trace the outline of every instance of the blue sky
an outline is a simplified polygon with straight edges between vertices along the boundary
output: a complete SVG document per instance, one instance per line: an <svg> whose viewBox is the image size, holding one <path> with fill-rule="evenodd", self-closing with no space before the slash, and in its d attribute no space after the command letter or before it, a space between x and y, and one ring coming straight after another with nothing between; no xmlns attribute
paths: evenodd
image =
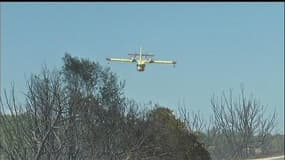
<svg viewBox="0 0 285 160"><path fill-rule="evenodd" d="M240 84L244 85L247 93L255 95L261 103L267 105L268 114L276 109L279 119L277 132L284 132L284 3L246 2L235 3L231 2L223 3L193 3L187 2L173 3L128 2L106 3L100 2L94 3L57 3L53 2L45 3L8 3L1 3L1 45L2 89L9 89L13 81L17 92L25 92L25 82L32 73L38 73L44 63L50 68L62 66L62 58L67 51L74 56L88 58L111 68L121 80L126 80L125 95L141 102L153 101L176 110L178 103L183 101L194 111L200 111L205 117L209 117L211 113L210 99L213 94L220 95L231 87L236 95L240 93ZM178 65L174 68L170 65L146 65L146 71L141 73L136 71L135 64L127 64L117 63L107 64L105 57L128 57L127 53L137 51L141 45L145 51L155 54L155 59L170 60L176 60Z"/></svg>

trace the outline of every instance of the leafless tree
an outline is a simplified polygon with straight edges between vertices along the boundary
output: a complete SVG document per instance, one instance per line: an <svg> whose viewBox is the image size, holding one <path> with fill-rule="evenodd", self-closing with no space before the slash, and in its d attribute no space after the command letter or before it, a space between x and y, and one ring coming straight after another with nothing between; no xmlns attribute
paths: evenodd
<svg viewBox="0 0 285 160"><path fill-rule="evenodd" d="M194 111L190 109L190 107L186 105L184 101L183 102L178 104L178 113L181 120L186 124L189 131L192 132L204 132L202 131L206 128L207 124L206 120L203 118L202 114L198 111L199 112L194 112Z"/></svg>
<svg viewBox="0 0 285 160"><path fill-rule="evenodd" d="M1 112L0 116L1 120L1 135L2 147L5 151L8 159L33 159L37 160L42 159L58 159L62 148L62 142L59 133L60 123L63 119L62 115L64 111L64 97L62 97L62 91L60 87L60 76L56 73L51 73L45 68L44 68L41 75L33 75L28 83L27 103L26 105L16 104L14 89L12 88L11 98L9 98L5 91L5 98L6 102L5 104L1 103Z"/></svg>
<svg viewBox="0 0 285 160"><path fill-rule="evenodd" d="M33 75L27 85L28 87L28 91L26 95L27 99L26 109L26 113L31 117L31 123L32 137L37 145L37 149L35 159L58 159L62 151L64 141L61 132L63 132L64 126L65 117L62 115L65 111L66 102L66 98L62 86L62 82L60 74L55 70L51 72L45 67L44 67L40 75Z"/></svg>
<svg viewBox="0 0 285 160"><path fill-rule="evenodd" d="M225 147L219 148L224 151L223 155L227 158L231 157L244 158L250 156L253 152L254 147L260 147L264 144L264 139L271 133L276 124L276 116L275 112L270 116L266 116L264 105L261 105L255 98L251 97L247 98L243 88L241 88L241 94L237 100L233 98L231 89L228 96L223 92L219 102L218 98L213 96L211 100L212 108L214 116L214 128L216 128L220 136L225 137L220 139L220 143Z"/></svg>

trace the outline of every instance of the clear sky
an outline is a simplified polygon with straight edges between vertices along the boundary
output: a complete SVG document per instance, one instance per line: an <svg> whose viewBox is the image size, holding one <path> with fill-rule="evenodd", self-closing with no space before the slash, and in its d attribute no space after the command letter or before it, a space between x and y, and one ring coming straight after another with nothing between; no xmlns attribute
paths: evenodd
<svg viewBox="0 0 285 160"><path fill-rule="evenodd" d="M176 110L178 103L184 101L192 110L201 112L205 117L209 117L211 113L210 99L213 94L220 95L231 87L236 95L240 93L240 85L244 84L247 93L255 95L261 103L267 105L268 114L276 109L279 119L278 132L284 132L284 3L280 2L270 3L261 2L257 3L249 2L205 3L183 2L177 3L141 2L93 3L57 3L53 2L45 3L7 3L1 3L1 33L2 89L9 89L13 81L17 92L25 92L25 83L31 73L38 73L45 62L49 68L60 67L63 63L61 59L66 51L75 56L82 57L97 61L103 65L111 67L112 71L116 72L120 80L126 80L125 95L140 102L153 101ZM176 60L177 64L175 68L170 65L147 65L145 72L137 72L134 64L115 63L107 64L105 57L128 57L127 53L138 51L141 45L146 52L154 53L156 59L169 60Z"/></svg>

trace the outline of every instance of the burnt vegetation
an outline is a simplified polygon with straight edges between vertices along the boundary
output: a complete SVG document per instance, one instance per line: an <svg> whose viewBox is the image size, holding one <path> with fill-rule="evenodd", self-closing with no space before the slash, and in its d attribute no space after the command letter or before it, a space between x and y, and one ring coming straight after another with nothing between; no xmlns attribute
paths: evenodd
<svg viewBox="0 0 285 160"><path fill-rule="evenodd" d="M259 154L267 154L271 153L270 149L274 148L276 153L284 149L278 138L283 138L284 143L284 135L274 137L271 133L277 118L274 113L268 117L264 116L264 107L260 105L253 99L247 99L243 91L240 101L234 101L232 97L223 95L220 103L214 96L211 101L213 113L212 122L207 123L199 113L189 112L186 105L180 106L178 115L168 108L157 104L144 106L140 105L134 100L127 98L123 91L126 82L119 81L116 75L109 68L105 68L98 63L85 59L80 59L65 53L62 68L50 70L45 66L39 74L33 74L27 82L27 91L25 95L26 99L24 104L19 104L16 99L13 86L10 93L5 92L4 97L1 97L0 124L0 159L19 160L63 160L67 159L72 160L88 159L101 160L203 160L228 158L233 159L247 158ZM278 145L269 142L273 139ZM255 151L260 148L260 153Z"/></svg>

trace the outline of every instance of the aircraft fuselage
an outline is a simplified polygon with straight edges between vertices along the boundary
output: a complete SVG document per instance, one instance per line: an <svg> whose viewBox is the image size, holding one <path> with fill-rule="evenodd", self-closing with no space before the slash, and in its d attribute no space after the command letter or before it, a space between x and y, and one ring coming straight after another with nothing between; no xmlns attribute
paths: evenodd
<svg viewBox="0 0 285 160"><path fill-rule="evenodd" d="M145 64L137 64L137 69L139 72L143 72L145 68Z"/></svg>

